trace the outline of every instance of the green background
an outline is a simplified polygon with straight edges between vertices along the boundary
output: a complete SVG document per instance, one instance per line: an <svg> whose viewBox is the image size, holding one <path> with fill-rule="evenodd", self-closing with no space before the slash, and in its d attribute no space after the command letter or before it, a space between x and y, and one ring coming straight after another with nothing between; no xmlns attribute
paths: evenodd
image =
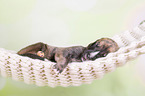
<svg viewBox="0 0 145 96"><path fill-rule="evenodd" d="M81 45L85 46L99 38L106 37L111 37L114 35L137 26L141 21L145 19L145 0L83 0L0 0L0 47L12 50L18 51L23 47L33 43L40 42L44 42L51 45L60 46L64 46ZM76 87L58 87L52 88L47 86L43 87L39 87L34 85L28 85L22 82L13 81L11 78L6 78L0 77L0 96L145 96L145 82L144 75L139 75L145 71L141 71L139 60L135 60L131 61L122 67L118 68L113 72L105 75L103 79L99 80L94 80L91 84L87 85L87 84Z"/></svg>

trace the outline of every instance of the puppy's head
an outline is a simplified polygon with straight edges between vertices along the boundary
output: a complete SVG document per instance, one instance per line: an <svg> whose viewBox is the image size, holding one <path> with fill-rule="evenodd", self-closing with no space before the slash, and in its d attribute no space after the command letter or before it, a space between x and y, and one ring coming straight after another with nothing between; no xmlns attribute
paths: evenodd
<svg viewBox="0 0 145 96"><path fill-rule="evenodd" d="M88 60L94 60L101 57L105 57L108 53L117 51L118 50L118 46L116 42L109 38L103 38L99 39L92 43L88 45L86 49L84 50L83 55L83 59Z"/></svg>

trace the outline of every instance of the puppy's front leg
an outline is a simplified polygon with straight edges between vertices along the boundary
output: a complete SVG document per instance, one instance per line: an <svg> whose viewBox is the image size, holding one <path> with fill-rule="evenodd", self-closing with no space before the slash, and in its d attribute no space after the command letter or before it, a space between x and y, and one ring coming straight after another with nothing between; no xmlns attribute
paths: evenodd
<svg viewBox="0 0 145 96"><path fill-rule="evenodd" d="M56 54L55 57L56 62L57 62L54 66L55 70L56 68L58 72L59 71L60 74L68 64L69 61L64 57L62 55L58 54Z"/></svg>

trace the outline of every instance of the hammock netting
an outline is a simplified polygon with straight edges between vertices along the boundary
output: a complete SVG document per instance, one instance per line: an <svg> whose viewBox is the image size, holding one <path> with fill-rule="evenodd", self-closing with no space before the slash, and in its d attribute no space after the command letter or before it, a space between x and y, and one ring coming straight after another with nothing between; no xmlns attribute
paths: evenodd
<svg viewBox="0 0 145 96"><path fill-rule="evenodd" d="M142 54L145 54L145 23L143 23L136 27L131 30L123 32L118 35L115 35L115 36L111 38L116 41L118 44L120 48L117 52L111 53L109 54L105 57L97 59L95 61L75 62L69 64L60 75L57 70L52 68L55 63L48 61L43 61L20 56L15 53L17 52L7 50L2 48L0 48L0 72L1 76L6 77L11 77L13 80L22 81L28 84L35 84L39 86L48 86L52 87L61 86L65 87L70 86L79 86L82 84L90 84L93 80L100 79L107 73L110 72L114 71L117 67L124 65L126 62L131 60Z"/></svg>

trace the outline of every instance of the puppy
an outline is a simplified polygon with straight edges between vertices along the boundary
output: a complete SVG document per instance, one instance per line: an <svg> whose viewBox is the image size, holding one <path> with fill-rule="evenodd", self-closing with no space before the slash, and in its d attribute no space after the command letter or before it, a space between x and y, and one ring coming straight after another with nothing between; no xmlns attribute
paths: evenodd
<svg viewBox="0 0 145 96"><path fill-rule="evenodd" d="M22 49L18 52L18 54L23 56L27 56L34 59L44 60L44 58L45 58L53 62L57 62L56 63L54 66L54 69L55 67L60 74L66 66L71 62L80 62L90 60L94 60L100 57L102 57L106 56L109 52L113 52L117 50L118 48L117 44L112 40L108 38L103 38L98 40L93 43L89 44L87 47L79 46L65 47L67 48L60 47L56 47L45 44L41 42L39 43L34 44ZM94 54L95 52L95 56Z"/></svg>
<svg viewBox="0 0 145 96"><path fill-rule="evenodd" d="M88 60L96 60L97 58L104 57L109 53L117 51L119 48L116 42L113 40L109 38L102 38L100 39L99 39L92 43L87 46L82 55L82 57L83 61Z"/></svg>

